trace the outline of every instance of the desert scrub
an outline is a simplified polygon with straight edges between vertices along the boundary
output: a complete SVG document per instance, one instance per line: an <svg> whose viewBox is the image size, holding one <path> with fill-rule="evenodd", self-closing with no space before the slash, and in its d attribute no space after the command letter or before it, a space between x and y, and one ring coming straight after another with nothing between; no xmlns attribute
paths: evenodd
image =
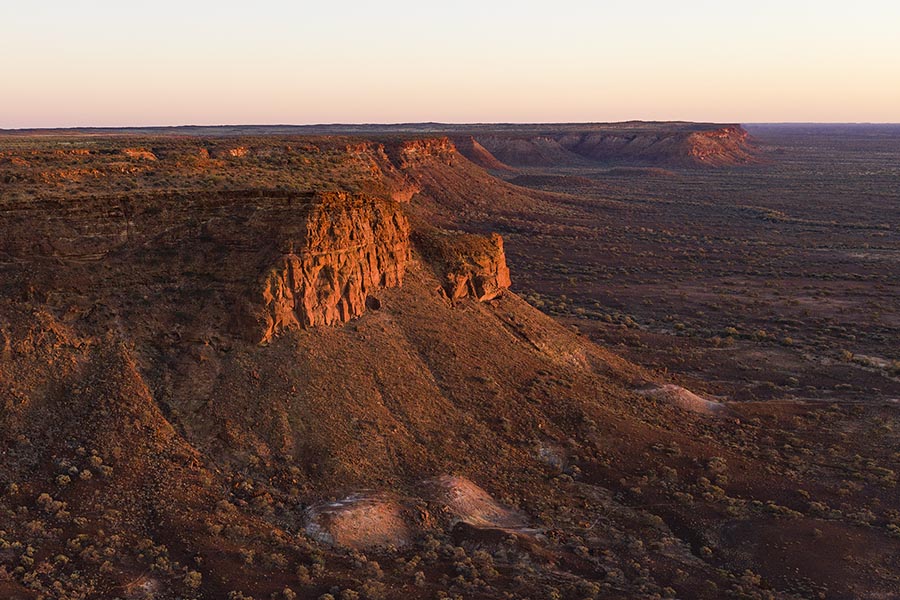
<svg viewBox="0 0 900 600"><path fill-rule="evenodd" d="M714 474L723 473L727 470L727 464L726 459L716 456L709 459L707 463L707 469Z"/></svg>
<svg viewBox="0 0 900 600"><path fill-rule="evenodd" d="M765 511L778 517L793 518L798 518L804 515L785 506L779 505L773 501L767 501L764 506Z"/></svg>
<svg viewBox="0 0 900 600"><path fill-rule="evenodd" d="M202 583L202 575L200 572L191 570L184 577L183 581L186 587L193 590L199 589Z"/></svg>

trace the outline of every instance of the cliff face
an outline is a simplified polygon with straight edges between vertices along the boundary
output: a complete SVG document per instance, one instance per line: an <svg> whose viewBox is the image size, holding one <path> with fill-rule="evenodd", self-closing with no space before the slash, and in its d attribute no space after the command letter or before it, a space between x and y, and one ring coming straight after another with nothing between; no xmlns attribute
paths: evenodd
<svg viewBox="0 0 900 600"><path fill-rule="evenodd" d="M438 163L452 166L459 156L453 143L447 136L410 139L387 144L382 147L385 154L396 167L403 171L426 165Z"/></svg>
<svg viewBox="0 0 900 600"><path fill-rule="evenodd" d="M670 129L605 129L601 128L536 135L504 134L478 136L478 141L495 157L506 164L516 166L586 165L596 162L615 162L673 166L725 166L750 162L754 159L747 132L739 125L720 126L674 127Z"/></svg>
<svg viewBox="0 0 900 600"><path fill-rule="evenodd" d="M448 271L446 275L447 285L445 289L452 301L469 296L481 301L491 300L499 296L511 285L510 274L506 261L502 237L495 233L488 238L477 236L467 237L466 252L460 254L460 258Z"/></svg>
<svg viewBox="0 0 900 600"><path fill-rule="evenodd" d="M449 232L432 228L411 233L410 224L398 203L367 197L351 197L344 194L324 196L309 214L303 239L292 241L296 246L279 258L254 291L251 305L254 327L250 337L266 343L281 330L344 323L363 314L367 308L376 307L381 303L374 295L377 290L401 285L411 254L411 238L424 261L440 277L443 293L453 302L466 298L484 302L495 298L511 285L501 235L486 236Z"/></svg>
<svg viewBox="0 0 900 600"><path fill-rule="evenodd" d="M259 290L257 320L260 341L267 341L284 328L329 325L347 321L364 313L368 296L380 287L393 287L401 284L409 256L409 223L397 204L369 198L353 198L341 194L322 198L309 215L304 239L291 243L299 243L300 247L283 255L265 277Z"/></svg>

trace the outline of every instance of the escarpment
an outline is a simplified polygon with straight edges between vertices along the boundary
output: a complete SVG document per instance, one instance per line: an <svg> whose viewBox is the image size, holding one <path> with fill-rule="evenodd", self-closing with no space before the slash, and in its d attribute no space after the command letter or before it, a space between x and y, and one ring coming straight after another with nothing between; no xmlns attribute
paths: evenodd
<svg viewBox="0 0 900 600"><path fill-rule="evenodd" d="M252 311L256 328L250 334L264 344L281 330L345 323L363 314L368 307L380 304L373 296L377 289L401 286L411 255L411 236L425 262L441 277L443 293L454 302L467 297L482 301L494 299L510 286L510 278L501 237L458 233L429 228L426 232L411 232L411 225L398 203L367 197L355 198L339 195L326 197L310 211L303 240L292 240L290 250L279 257L256 290Z"/></svg>
<svg viewBox="0 0 900 600"><path fill-rule="evenodd" d="M725 357L698 336L669 339L659 317L709 300L706 288L716 281L723 312L746 309L739 294L775 256L717 243L714 228L742 213L709 200L730 198L740 181L757 186L764 172L680 173L640 164L614 168L525 170L512 182L497 179L465 155L497 167L474 143L431 139L245 136L72 137L68 134L0 142L0 598L292 598L347 597L424 600L450 593L495 600L510 598L781 597L822 593L830 597L895 597L900 541L889 535L898 504L890 454L898 445L890 402L856 403L887 378L836 360L835 370L800 367L811 341L736 340ZM761 358L772 358L774 380L832 378L857 369L866 384L852 394L833 385L821 398L790 398L767 409L769 389L754 378L746 391L730 387ZM709 163L738 138L707 125L619 124L635 151L655 132L681 131L682 149ZM672 289L695 295L663 299L639 328L608 327L606 311L629 307L646 290ZM575 125L490 126L497 136L542 135L547 156L570 156L557 138L597 128ZM590 337L620 342L623 350L664 367L666 351L690 358L678 379L641 367L590 341ZM771 224L750 215L738 224L750 242L771 240ZM850 280L888 281L885 263L868 256ZM832 228L841 243L823 264L848 263L849 229L841 220ZM697 246L724 249L709 271L697 270ZM528 299L511 292L504 245L501 232ZM862 457L864 485L848 487L846 467ZM808 174L798 156L774 180ZM841 450L828 461L795 461L822 448ZM126 157L123 148L148 148L158 159ZM879 440L877 452L856 454L861 438ZM732 322L704 315L699 332ZM483 135L485 128L471 127L451 135ZM818 279L800 299L820 296ZM625 285L611 286L615 273L627 273ZM778 336L797 328L776 323ZM727 398L733 388L749 403Z"/></svg>
<svg viewBox="0 0 900 600"><path fill-rule="evenodd" d="M515 170L500 161L495 157L471 135L467 136L459 136L454 139L454 144L458 152L464 156L474 164L487 170L513 172Z"/></svg>
<svg viewBox="0 0 900 600"><path fill-rule="evenodd" d="M362 314L365 310L367 297L378 288L400 286L409 257L409 223L397 204L372 198L351 198L344 195L323 197L309 215L302 240L292 240L288 243L294 247L280 258L264 278L259 295L262 302L256 321L261 325L261 341L267 341L280 330L293 327L307 327L345 322Z"/></svg>
<svg viewBox="0 0 900 600"><path fill-rule="evenodd" d="M495 132L476 136L477 140L491 155L504 164L515 166L589 165L596 162L625 163L678 166L722 166L742 164L754 161L754 156L747 131L738 125L714 126L692 125L688 127L674 124L668 129L645 127L620 125L585 127L584 129L549 133L501 133Z"/></svg>
<svg viewBox="0 0 900 600"><path fill-rule="evenodd" d="M161 343L200 322L191 315L201 315L221 331L253 343L266 343L283 330L337 325L361 316L369 307L380 306L377 290L401 286L411 255L411 227L405 211L420 185L412 175L415 168L436 163L450 170L465 163L445 137L433 140L410 140L392 149L396 161L407 166L402 170L393 165L381 144L370 143L347 149L347 164L374 172L371 192L265 190L175 191L90 196L76 203L54 198L0 203L0 214L9 225L0 241L0 254L11 261L63 265L68 295L79 298L85 290L100 289L92 314L100 316L115 310L117 322L126 329L151 329L147 324L153 320ZM465 236L452 244L459 259L449 268L444 260L434 268L448 278L446 293L455 300L468 296L481 301L495 297L510 284L500 240ZM16 271L16 276L37 289L60 284L51 268L31 274ZM152 304L157 315L144 314L140 307ZM107 285L114 279L120 287Z"/></svg>

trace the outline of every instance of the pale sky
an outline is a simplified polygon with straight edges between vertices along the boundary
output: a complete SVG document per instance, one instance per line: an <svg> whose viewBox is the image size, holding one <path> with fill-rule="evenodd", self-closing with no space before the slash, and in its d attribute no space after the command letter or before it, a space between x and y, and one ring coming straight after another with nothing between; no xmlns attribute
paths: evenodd
<svg viewBox="0 0 900 600"><path fill-rule="evenodd" d="M564 122L671 119L749 123L779 121L900 122L900 3L894 0L816 1L641 0L593 1L388 0L358 1L193 0L138 2L127 0L0 0L0 128L71 126L404 122Z"/></svg>

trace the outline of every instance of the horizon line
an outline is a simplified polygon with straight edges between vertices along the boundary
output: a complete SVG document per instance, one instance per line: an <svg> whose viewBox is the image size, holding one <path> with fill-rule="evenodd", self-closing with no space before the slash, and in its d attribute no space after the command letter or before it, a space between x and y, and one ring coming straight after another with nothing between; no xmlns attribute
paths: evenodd
<svg viewBox="0 0 900 600"><path fill-rule="evenodd" d="M11 133L68 131L72 132L92 130L112 131L181 129L272 128L304 128L327 127L331 128L380 127L446 126L450 127L515 126L530 125L545 126L602 125L616 125L637 123L656 124L727 125L751 126L772 125L786 126L793 125L815 126L842 125L865 126L900 126L900 121L710 121L629 119L618 121L479 121L465 122L441 121L377 122L278 123L167 124L145 125L77 125L0 128L0 134Z"/></svg>

